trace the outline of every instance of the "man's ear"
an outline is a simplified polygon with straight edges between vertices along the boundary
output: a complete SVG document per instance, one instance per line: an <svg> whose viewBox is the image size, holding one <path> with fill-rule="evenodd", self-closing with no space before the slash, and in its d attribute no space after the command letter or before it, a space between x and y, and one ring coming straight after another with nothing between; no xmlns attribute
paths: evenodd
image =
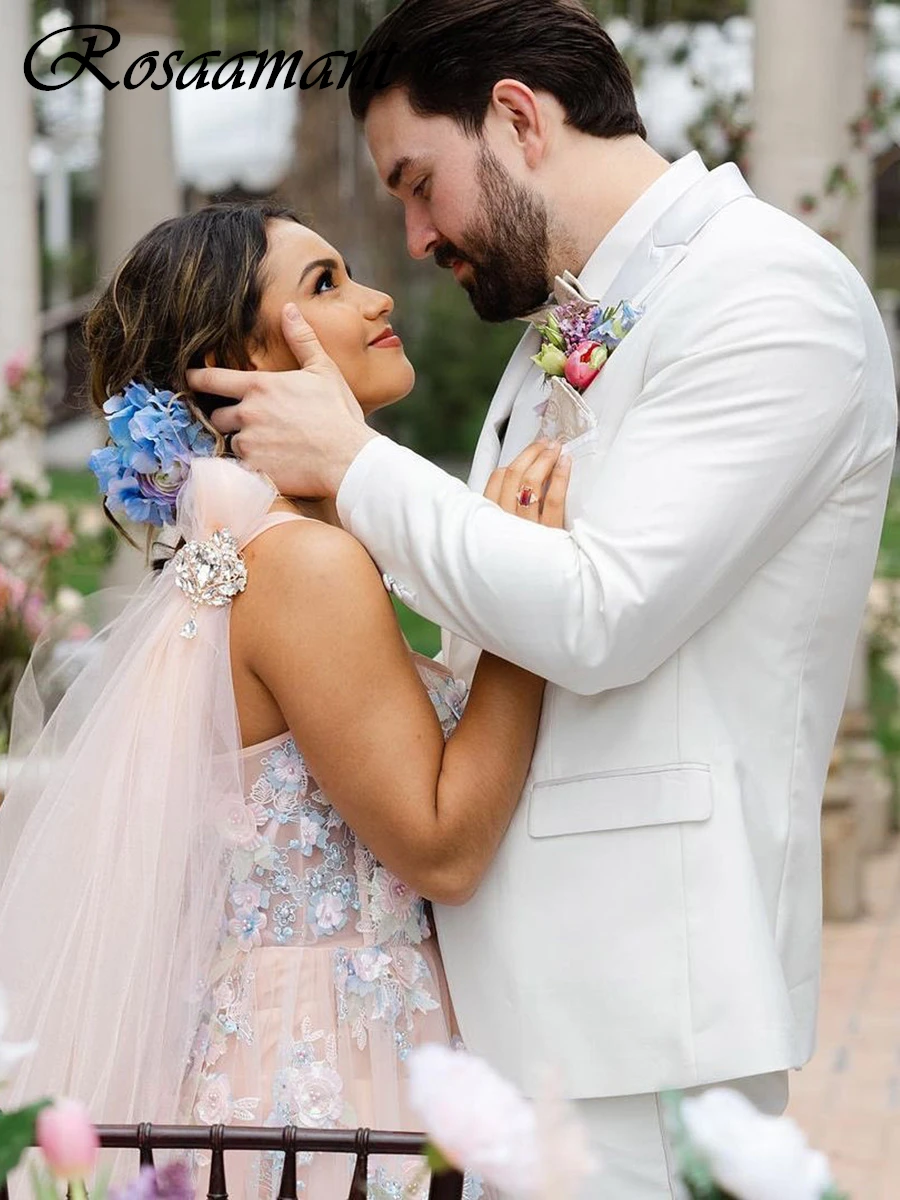
<svg viewBox="0 0 900 1200"><path fill-rule="evenodd" d="M498 81L493 87L491 101L486 121L491 121L497 133L512 138L525 158L526 164L533 169L539 165L546 151L549 134L549 121L542 100L530 87L518 80L507 78Z"/></svg>

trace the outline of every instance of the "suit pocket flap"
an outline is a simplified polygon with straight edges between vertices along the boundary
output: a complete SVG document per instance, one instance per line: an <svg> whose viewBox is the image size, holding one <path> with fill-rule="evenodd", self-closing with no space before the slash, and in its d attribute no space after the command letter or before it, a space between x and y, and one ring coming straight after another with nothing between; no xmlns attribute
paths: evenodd
<svg viewBox="0 0 900 1200"><path fill-rule="evenodd" d="M607 772L536 783L533 787L529 804L528 833L535 838L706 820L712 813L712 782L708 764L683 763L628 771Z"/></svg>

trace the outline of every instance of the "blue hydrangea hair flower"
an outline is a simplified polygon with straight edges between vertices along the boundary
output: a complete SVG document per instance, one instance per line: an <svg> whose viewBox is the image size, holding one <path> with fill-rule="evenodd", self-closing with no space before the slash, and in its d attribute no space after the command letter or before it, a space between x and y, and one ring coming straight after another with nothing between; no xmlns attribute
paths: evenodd
<svg viewBox="0 0 900 1200"><path fill-rule="evenodd" d="M91 454L89 465L96 476L110 513L123 515L129 521L157 526L174 523L179 493L187 479L192 458L213 456L216 446L215 436L192 415L186 403L170 391L157 389L141 382L131 381L122 394L110 397L103 406L111 444Z"/></svg>

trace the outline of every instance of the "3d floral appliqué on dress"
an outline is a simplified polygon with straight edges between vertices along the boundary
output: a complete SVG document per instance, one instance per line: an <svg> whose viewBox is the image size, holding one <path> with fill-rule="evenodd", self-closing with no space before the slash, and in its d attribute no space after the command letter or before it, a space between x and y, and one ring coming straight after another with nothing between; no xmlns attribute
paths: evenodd
<svg viewBox="0 0 900 1200"><path fill-rule="evenodd" d="M425 901L375 860L331 806L310 773L292 737L288 733L244 751L245 801L224 806L218 817L232 850L231 876L220 949L211 979L204 982L210 999L191 1058L193 1110L183 1118L198 1123L292 1124L306 1128L367 1127L391 1130L416 1129L416 1119L406 1106L404 1060L413 1044L453 1041L447 988ZM344 1200L353 1164L342 1155L298 1155L299 1193L320 1200ZM234 1155L227 1162L229 1193L234 1197L276 1196L281 1155ZM428 1194L426 1182L410 1190L422 1174L422 1160L371 1159L369 1193L375 1200ZM464 688L425 659L415 659L447 737L463 712ZM481 1196L480 1186L469 1180L466 1200Z"/></svg>

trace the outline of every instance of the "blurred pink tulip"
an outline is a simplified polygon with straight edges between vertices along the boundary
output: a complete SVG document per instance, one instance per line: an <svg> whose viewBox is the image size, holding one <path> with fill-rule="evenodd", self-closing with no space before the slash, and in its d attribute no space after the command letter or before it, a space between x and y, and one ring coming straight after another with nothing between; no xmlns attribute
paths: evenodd
<svg viewBox="0 0 900 1200"><path fill-rule="evenodd" d="M99 1147L98 1136L85 1108L80 1102L60 1098L51 1106L42 1110L37 1117L36 1132L38 1143L50 1168L57 1176L71 1180L82 1180L92 1172L96 1163Z"/></svg>

